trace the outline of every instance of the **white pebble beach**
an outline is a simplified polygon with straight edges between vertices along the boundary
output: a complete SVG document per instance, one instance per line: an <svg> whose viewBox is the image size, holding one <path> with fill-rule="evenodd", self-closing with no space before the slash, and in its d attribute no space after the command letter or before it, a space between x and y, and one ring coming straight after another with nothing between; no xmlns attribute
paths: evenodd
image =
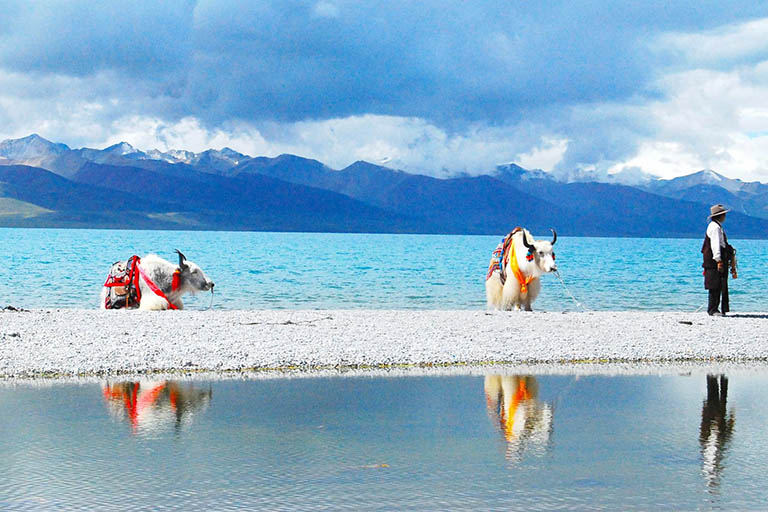
<svg viewBox="0 0 768 512"><path fill-rule="evenodd" d="M768 315L743 313L717 319L702 313L657 312L587 312L583 313L454 311L302 310L238 311L177 311L157 312L56 309L58 310L0 311L0 378L74 377L154 373L263 372L350 370L514 365L534 368L541 365L571 367L582 365L665 365L743 363L764 364L768 359Z"/></svg>

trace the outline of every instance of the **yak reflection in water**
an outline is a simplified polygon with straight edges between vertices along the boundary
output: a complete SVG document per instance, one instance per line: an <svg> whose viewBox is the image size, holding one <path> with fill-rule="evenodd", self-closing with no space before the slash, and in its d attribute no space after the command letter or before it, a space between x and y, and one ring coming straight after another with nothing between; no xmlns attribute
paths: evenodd
<svg viewBox="0 0 768 512"><path fill-rule="evenodd" d="M107 383L103 385L103 394L111 415L116 418L130 423L134 432L160 430L171 426L178 431L185 425L190 423L196 414L206 409L212 398L212 388L200 389L192 383L180 383L172 381L138 381L134 382Z"/></svg>
<svg viewBox="0 0 768 512"><path fill-rule="evenodd" d="M700 434L700 443L702 458L702 469L710 491L718 488L723 467L724 455L733 431L735 420L733 411L728 414L726 410L728 385L728 379L724 376L707 375L707 396L702 407L702 416Z"/></svg>
<svg viewBox="0 0 768 512"><path fill-rule="evenodd" d="M553 410L550 404L538 400L538 383L534 376L515 376L490 375L485 377L485 393L488 412L492 419L497 425L507 444L506 455L509 460L515 461L520 460L524 452L543 453L549 445L551 439L553 419Z"/></svg>

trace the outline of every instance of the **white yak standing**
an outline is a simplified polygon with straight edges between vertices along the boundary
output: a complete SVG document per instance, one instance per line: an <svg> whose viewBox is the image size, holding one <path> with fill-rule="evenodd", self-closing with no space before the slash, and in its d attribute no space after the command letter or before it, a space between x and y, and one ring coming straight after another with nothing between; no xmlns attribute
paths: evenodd
<svg viewBox="0 0 768 512"><path fill-rule="evenodd" d="M489 265L485 286L488 307L500 310L521 310L532 311L531 306L538 296L541 288L540 276L546 273L557 271L553 247L558 237L553 228L553 241L536 241L526 229L518 227L505 237L494 252Z"/></svg>
<svg viewBox="0 0 768 512"><path fill-rule="evenodd" d="M138 308L142 310L154 310L183 309L182 296L208 290L213 291L214 284L197 264L187 260L181 252L177 250L180 262L176 265L154 254L148 254L143 258L133 257L126 262L115 263L102 290L100 303L102 309ZM139 293L135 293L136 286Z"/></svg>

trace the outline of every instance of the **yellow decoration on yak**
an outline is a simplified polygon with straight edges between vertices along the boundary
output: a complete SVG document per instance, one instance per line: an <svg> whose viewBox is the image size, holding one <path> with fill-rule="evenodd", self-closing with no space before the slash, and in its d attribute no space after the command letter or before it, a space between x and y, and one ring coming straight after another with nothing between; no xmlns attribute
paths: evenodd
<svg viewBox="0 0 768 512"><path fill-rule="evenodd" d="M531 276L525 277L520 270L518 262L515 251L515 246L514 241L511 245L510 262L511 269L516 278L520 285L520 289L521 293L527 293L528 289L528 286L535 277Z"/></svg>

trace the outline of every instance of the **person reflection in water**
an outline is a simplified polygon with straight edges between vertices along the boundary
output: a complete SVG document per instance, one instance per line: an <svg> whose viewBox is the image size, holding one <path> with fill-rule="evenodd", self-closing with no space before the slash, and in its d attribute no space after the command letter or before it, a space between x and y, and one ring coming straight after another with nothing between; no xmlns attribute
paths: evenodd
<svg viewBox="0 0 768 512"><path fill-rule="evenodd" d="M199 389L192 383L180 383L172 381L139 381L135 382L107 383L103 385L103 394L112 417L130 422L134 433L144 430L159 430L171 425L176 431L180 431L183 425L189 423L196 413L205 409L211 401L212 389Z"/></svg>
<svg viewBox="0 0 768 512"><path fill-rule="evenodd" d="M700 435L700 442L702 457L702 470L710 490L714 490L718 488L723 467L724 454L733 431L735 420L733 411L727 415L726 408L728 385L728 379L724 376L707 375L707 399L703 402Z"/></svg>
<svg viewBox="0 0 768 512"><path fill-rule="evenodd" d="M552 431L553 410L550 404L540 402L538 398L538 384L534 376L513 376L490 375L485 377L485 392L487 408L490 416L497 425L507 444L506 457L512 461L519 461L526 450L541 453L549 445Z"/></svg>

